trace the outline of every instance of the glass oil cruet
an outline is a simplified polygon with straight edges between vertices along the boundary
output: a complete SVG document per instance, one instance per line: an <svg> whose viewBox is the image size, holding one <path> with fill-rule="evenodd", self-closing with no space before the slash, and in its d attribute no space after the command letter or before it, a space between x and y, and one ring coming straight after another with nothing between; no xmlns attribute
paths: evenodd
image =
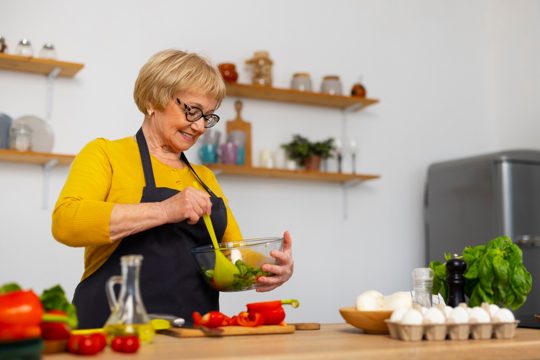
<svg viewBox="0 0 540 360"><path fill-rule="evenodd" d="M143 257L142 255L127 255L120 258L122 275L109 278L106 285L107 300L111 309L111 314L106 323L104 328L109 338L131 334L136 334L142 343L151 343L155 333L149 317L147 313L140 294L139 281L140 270ZM118 284L121 285L119 296L117 299L114 290L114 286Z"/></svg>

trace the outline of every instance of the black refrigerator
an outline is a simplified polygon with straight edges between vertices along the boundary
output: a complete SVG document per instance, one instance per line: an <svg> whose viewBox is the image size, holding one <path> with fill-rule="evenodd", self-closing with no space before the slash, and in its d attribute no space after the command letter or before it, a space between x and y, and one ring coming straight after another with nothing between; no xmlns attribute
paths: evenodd
<svg viewBox="0 0 540 360"><path fill-rule="evenodd" d="M511 150L489 154L435 163L429 166L427 176L424 207L426 242L426 261L438 260L443 261L445 252L461 254L465 246L472 246L485 243L498 236L507 235L522 249L524 265L531 274L533 281L532 290L523 306L514 313L520 321L520 327L540 327L540 323L533 316L540 313L540 151L532 150Z"/></svg>

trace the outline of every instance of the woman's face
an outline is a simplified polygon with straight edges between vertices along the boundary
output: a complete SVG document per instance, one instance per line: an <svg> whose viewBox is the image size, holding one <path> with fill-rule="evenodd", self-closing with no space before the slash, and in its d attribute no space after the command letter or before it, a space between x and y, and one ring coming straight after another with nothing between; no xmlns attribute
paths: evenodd
<svg viewBox="0 0 540 360"><path fill-rule="evenodd" d="M180 92L167 104L163 111L155 110L153 125L156 134L163 147L172 152L177 153L188 150L206 130L204 126L204 117L192 123L186 119L184 104L192 108L198 108L202 110L204 114L209 114L213 113L217 105L217 101L213 98L197 92Z"/></svg>

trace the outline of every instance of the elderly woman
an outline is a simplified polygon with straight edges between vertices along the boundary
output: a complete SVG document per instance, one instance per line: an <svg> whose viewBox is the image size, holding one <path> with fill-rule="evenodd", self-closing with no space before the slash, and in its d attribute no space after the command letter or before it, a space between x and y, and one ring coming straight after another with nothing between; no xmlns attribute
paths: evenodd
<svg viewBox="0 0 540 360"><path fill-rule="evenodd" d="M144 257L140 289L148 312L167 313L190 319L193 311L206 312L219 309L219 293L208 286L198 271L190 252L191 248L211 243L202 219L203 214L210 214L218 239L223 242L241 239L241 233L214 174L204 166L191 164L183 153L193 146L201 135L219 121L219 116L214 114L225 95L225 87L219 72L204 59L197 55L174 50L167 50L156 54L143 66L135 83L134 98L138 108L144 115L144 122L136 135L117 140L97 139L86 145L73 162L70 173L53 212L52 233L57 240L69 246L85 247L84 275L75 292L73 301L77 308L81 328L102 327L110 314L105 293L105 283L110 277L119 273L121 256L141 253ZM292 242L290 235L285 231L283 250L271 253L279 265L264 264L262 269L276 275L258 278L257 291L269 291L281 285L291 277L293 271ZM201 186L194 187L194 181Z"/></svg>

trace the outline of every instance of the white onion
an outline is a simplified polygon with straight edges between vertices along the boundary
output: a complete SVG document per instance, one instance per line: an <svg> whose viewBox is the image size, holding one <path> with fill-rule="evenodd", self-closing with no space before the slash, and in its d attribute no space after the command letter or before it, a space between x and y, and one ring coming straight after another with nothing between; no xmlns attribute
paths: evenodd
<svg viewBox="0 0 540 360"><path fill-rule="evenodd" d="M384 297L384 303L383 308L386 310L396 310L402 308L410 308L412 305L412 301L411 294L406 291L399 291L401 292L396 292L388 296Z"/></svg>
<svg viewBox="0 0 540 360"><path fill-rule="evenodd" d="M356 302L356 306L357 310L380 310L383 308L384 300L384 296L380 292L373 290L368 291L364 292L357 297Z"/></svg>

